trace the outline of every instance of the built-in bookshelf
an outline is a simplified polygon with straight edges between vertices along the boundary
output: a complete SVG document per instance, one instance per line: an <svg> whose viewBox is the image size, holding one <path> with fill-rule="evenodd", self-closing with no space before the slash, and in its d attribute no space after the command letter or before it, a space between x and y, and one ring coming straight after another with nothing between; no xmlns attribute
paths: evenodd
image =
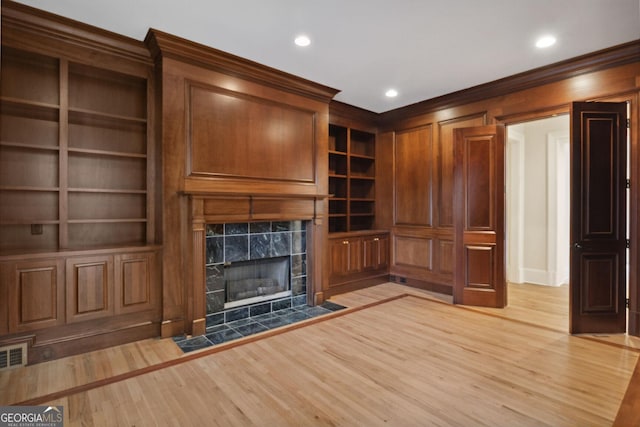
<svg viewBox="0 0 640 427"><path fill-rule="evenodd" d="M147 243L148 199L147 118L147 79L14 48L3 46L0 99L0 251L77 249L121 245L143 245Z"/></svg>
<svg viewBox="0 0 640 427"><path fill-rule="evenodd" d="M363 230L368 230L373 227L375 218L375 134L337 125L330 125L329 130L329 197L329 232L343 232Z"/></svg>

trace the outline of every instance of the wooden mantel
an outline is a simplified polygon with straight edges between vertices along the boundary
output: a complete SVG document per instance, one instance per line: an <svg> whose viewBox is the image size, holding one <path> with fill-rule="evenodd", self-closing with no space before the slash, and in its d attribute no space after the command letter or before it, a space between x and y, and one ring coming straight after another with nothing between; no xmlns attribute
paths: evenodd
<svg viewBox="0 0 640 427"><path fill-rule="evenodd" d="M204 273L205 223L308 219L308 299L312 304L323 287L327 232L328 158L328 132L329 102L338 91L217 50L152 29L145 40L157 64L160 100L157 106L159 150L162 154L162 183L163 301L163 336L204 331L205 321Z"/></svg>

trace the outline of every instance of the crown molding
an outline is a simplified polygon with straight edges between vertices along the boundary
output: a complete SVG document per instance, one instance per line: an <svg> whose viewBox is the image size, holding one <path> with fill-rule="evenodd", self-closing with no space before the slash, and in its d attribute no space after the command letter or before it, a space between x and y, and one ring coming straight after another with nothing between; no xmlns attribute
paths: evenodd
<svg viewBox="0 0 640 427"><path fill-rule="evenodd" d="M37 52L54 53L61 57L81 61L86 60L88 51L96 61L100 56L104 58L121 59L148 67L153 64L150 54L144 44L140 41L112 32L28 6L8 0L2 0L2 44L14 47Z"/></svg>
<svg viewBox="0 0 640 427"><path fill-rule="evenodd" d="M375 127L376 124L379 118L379 114L368 110L338 101L332 100L329 105L329 122L333 124L344 124L347 126L352 126L351 123L358 123L360 127Z"/></svg>
<svg viewBox="0 0 640 427"><path fill-rule="evenodd" d="M430 113L440 110L493 98L551 83L588 73L640 61L640 39L630 42L569 59L546 66L537 68L497 80L465 89L389 111L380 114L380 120L384 123L389 123L409 117Z"/></svg>
<svg viewBox="0 0 640 427"><path fill-rule="evenodd" d="M319 100L327 103L340 91L275 69L228 53L154 29L150 29L144 41L156 62L164 58L169 58L247 80L253 81L274 88Z"/></svg>

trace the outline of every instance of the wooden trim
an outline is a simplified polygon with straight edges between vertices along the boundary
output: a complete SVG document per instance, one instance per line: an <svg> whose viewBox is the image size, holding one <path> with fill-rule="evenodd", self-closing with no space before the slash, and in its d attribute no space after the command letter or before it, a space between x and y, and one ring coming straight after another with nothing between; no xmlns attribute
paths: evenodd
<svg viewBox="0 0 640 427"><path fill-rule="evenodd" d="M180 192L180 194L200 197L204 198L209 197L220 197L222 196L238 198L275 199L296 199L300 198L305 199L312 199L316 200L321 199L326 199L330 197L330 194L298 193L270 193L248 192L229 192L193 189L191 190Z"/></svg>
<svg viewBox="0 0 640 427"><path fill-rule="evenodd" d="M392 282L415 288L424 290L432 292L440 293L446 295L453 295L453 289L452 285L432 282L427 281L408 277L405 277L398 273L394 274L392 273L390 276Z"/></svg>
<svg viewBox="0 0 640 427"><path fill-rule="evenodd" d="M67 47L86 49L96 53L114 56L142 64L146 67L153 64L150 55L142 42L128 37L83 23L8 0L2 0L2 44L14 45L31 50L38 50L42 49L39 42L45 40L63 57L69 54ZM47 54L51 55L51 52L47 50Z"/></svg>
<svg viewBox="0 0 640 427"><path fill-rule="evenodd" d="M334 238L336 239L363 236L378 235L382 234L387 235L390 234L389 230L377 229L372 229L370 230L363 230L344 232L333 232L329 233L329 238Z"/></svg>
<svg viewBox="0 0 640 427"><path fill-rule="evenodd" d="M153 70L149 70L147 78L147 146L146 154L147 156L147 183L146 187L147 197L147 217L146 240L147 244L153 244L156 240L156 227L162 222L157 220L157 216L161 210L157 202L160 198L161 191L156 191L156 182L160 175L161 167L157 166L159 157L156 142L156 128L155 124L157 115L156 111L155 92L155 88L156 82Z"/></svg>
<svg viewBox="0 0 640 427"><path fill-rule="evenodd" d="M545 66L544 66L466 89L454 92L380 114L381 122L389 124L411 117L435 112L441 110L506 95L515 92L567 79L575 76L631 63L640 60L640 39Z"/></svg>
<svg viewBox="0 0 640 427"><path fill-rule="evenodd" d="M333 296L366 288L388 282L389 280L389 275L387 271L376 276L356 279L336 284L331 284L328 288L323 290L323 301L328 299Z"/></svg>
<svg viewBox="0 0 640 427"><path fill-rule="evenodd" d="M148 245L146 246L121 246L106 248L103 247L94 249L47 251L30 253L22 251L15 254L10 254L0 255L0 262L11 261L18 261L26 259L28 257L29 260L64 257L85 256L107 254L130 253L143 252L160 251L163 247L160 245Z"/></svg>
<svg viewBox="0 0 640 427"><path fill-rule="evenodd" d="M29 364L39 363L61 358L103 349L113 346L120 345L145 339L158 337L159 331L159 323L151 320L138 323L131 324L112 330L101 330L94 332L90 332L83 334L79 333L71 337L67 337L56 340L52 339L40 341L29 349Z"/></svg>
<svg viewBox="0 0 640 427"><path fill-rule="evenodd" d="M59 103L60 103L58 124L59 128L59 135L58 146L59 150L58 159L58 168L59 204L58 209L59 211L58 248L67 248L69 245L68 239L69 231L69 208L68 199L69 187L68 183L69 145L69 61L60 58L59 63Z"/></svg>
<svg viewBox="0 0 640 427"><path fill-rule="evenodd" d="M205 229L204 206L202 199L191 199L191 218L192 252L191 257L192 261L192 286L187 286L188 295L187 300L187 318L191 320L191 325L188 331L194 335L201 335L205 333L206 325L206 285L205 287L206 277L205 269L206 261L206 234Z"/></svg>
<svg viewBox="0 0 640 427"><path fill-rule="evenodd" d="M258 83L263 85L325 102L330 100L340 91L257 63L225 52L154 29L150 29L144 41L152 55L157 61L161 58L169 58Z"/></svg>
<svg viewBox="0 0 640 427"><path fill-rule="evenodd" d="M364 131L376 133L376 129L375 125L380 115L370 111L338 101L332 100L329 104L329 123L339 125L346 127L353 127Z"/></svg>

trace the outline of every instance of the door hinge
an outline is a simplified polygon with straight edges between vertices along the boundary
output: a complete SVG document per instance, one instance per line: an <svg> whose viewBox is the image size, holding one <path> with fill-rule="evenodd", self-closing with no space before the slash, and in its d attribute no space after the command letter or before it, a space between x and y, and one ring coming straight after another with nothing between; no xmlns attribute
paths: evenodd
<svg viewBox="0 0 640 427"><path fill-rule="evenodd" d="M627 297L625 301L625 305L628 309L630 305L630 299L628 298Z"/></svg>
<svg viewBox="0 0 640 427"><path fill-rule="evenodd" d="M625 246L628 250L630 247L630 239L625 239Z"/></svg>
<svg viewBox="0 0 640 427"><path fill-rule="evenodd" d="M625 183L626 187L626 189L630 189L630 179L626 179Z"/></svg>
<svg viewBox="0 0 640 427"><path fill-rule="evenodd" d="M628 117L626 120L626 126L629 130L630 128L630 120Z"/></svg>

